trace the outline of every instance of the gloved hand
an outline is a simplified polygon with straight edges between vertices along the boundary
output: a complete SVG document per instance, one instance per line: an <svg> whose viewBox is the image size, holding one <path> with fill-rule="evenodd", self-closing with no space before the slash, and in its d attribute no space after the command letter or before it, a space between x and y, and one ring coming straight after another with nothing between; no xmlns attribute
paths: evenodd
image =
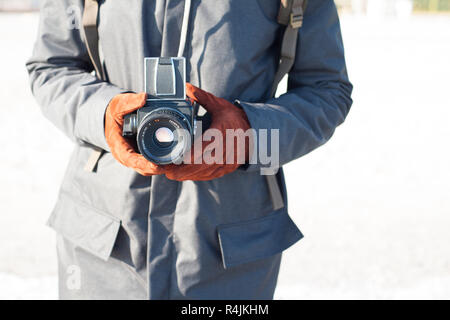
<svg viewBox="0 0 450 320"><path fill-rule="evenodd" d="M223 158L222 164L218 163L208 164L204 162L204 157L205 151L210 144L215 142L203 141L202 153L196 152L193 147L187 156L191 158L190 164L172 165L165 166L165 173L168 179L180 181L189 180L197 181L210 180L221 177L238 169L250 156L248 143L239 144L235 141L233 150L227 150L226 145L226 129L242 129L244 134L251 127L245 112L241 109L225 99L219 98L188 83L186 86L187 96L204 107L210 113L212 120L209 130L214 129L218 130L222 133L223 141L221 141L223 148L223 154L218 156ZM245 159L239 162L237 158L239 154L244 155ZM233 159L228 164L227 159ZM234 152L234 159L231 158L233 154L230 152ZM205 131L204 135L209 132Z"/></svg>
<svg viewBox="0 0 450 320"><path fill-rule="evenodd" d="M133 93L126 93L118 95L113 98L106 109L105 118L105 134L106 140L115 159L125 166L133 169L142 175L147 176L162 174L163 172L163 168L152 163L147 160L141 155L135 152L134 148L122 135L123 120L124 116L144 106L146 101L146 94L144 93L137 94Z"/></svg>

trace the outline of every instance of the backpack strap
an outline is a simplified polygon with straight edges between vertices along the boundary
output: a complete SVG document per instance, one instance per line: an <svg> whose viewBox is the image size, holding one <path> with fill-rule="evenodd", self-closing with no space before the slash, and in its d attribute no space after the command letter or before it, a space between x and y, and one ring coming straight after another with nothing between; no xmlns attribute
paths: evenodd
<svg viewBox="0 0 450 320"><path fill-rule="evenodd" d="M274 97L279 84L283 78L293 67L295 60L299 27L300 29L303 24L303 16L307 4L307 0L281 0L280 10L278 16L278 23L287 26L282 40L280 59L279 65L275 76L271 91L271 97ZM266 179L273 208L275 210L282 209L285 205L279 183L278 182L277 175L266 175Z"/></svg>
<svg viewBox="0 0 450 320"><path fill-rule="evenodd" d="M89 56L94 67L96 72L97 77L102 80L106 80L102 62L100 58L99 45L98 24L97 26L98 21L99 5L97 0L85 0L84 4L83 21L82 19L85 40Z"/></svg>
<svg viewBox="0 0 450 320"><path fill-rule="evenodd" d="M277 72L276 72L272 88L271 95L273 97L282 78L290 71L294 64L295 60L298 37L298 30L302 27L303 23L304 12L307 4L307 0L281 0L280 10L278 16L278 23L287 26L284 33L281 48L280 61Z"/></svg>
<svg viewBox="0 0 450 320"><path fill-rule="evenodd" d="M84 9L82 22L86 46L91 61L94 67L97 77L106 82L105 72L100 57L98 27L97 22L98 24L99 5L97 0L84 0ZM92 151L88 160L83 170L90 172L95 172L97 164L104 152L102 149L92 146Z"/></svg>

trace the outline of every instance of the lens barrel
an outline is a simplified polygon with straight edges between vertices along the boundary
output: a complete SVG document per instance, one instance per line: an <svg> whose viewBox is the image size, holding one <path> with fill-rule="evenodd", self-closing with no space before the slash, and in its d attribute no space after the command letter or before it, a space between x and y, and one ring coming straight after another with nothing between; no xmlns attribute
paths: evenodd
<svg viewBox="0 0 450 320"><path fill-rule="evenodd" d="M137 143L140 153L148 160L159 165L174 163L182 159L183 155L190 146L192 138L192 129L189 121L184 114L172 108L162 107L154 110L146 115L142 120L137 130ZM172 139L165 141L158 137L158 133L162 131L170 131L170 136Z"/></svg>

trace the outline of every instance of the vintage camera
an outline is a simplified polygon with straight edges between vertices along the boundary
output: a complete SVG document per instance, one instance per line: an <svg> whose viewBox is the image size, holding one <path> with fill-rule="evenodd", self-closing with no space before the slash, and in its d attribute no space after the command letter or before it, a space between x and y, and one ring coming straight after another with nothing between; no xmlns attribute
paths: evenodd
<svg viewBox="0 0 450 320"><path fill-rule="evenodd" d="M145 58L144 66L145 89L148 96L146 104L135 112L124 117L123 137L136 137L138 151L148 160L159 165L174 163L181 160L186 151L190 148L193 140L195 127L194 107L186 98L185 88L186 80L186 65L185 58Z"/></svg>

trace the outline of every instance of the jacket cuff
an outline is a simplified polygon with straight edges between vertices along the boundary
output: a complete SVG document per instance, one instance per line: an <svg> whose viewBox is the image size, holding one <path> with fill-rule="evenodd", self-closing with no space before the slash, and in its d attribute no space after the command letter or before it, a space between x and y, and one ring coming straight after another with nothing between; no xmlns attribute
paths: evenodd
<svg viewBox="0 0 450 320"><path fill-rule="evenodd" d="M75 127L76 135L80 140L87 142L104 150L109 152L110 150L105 138L104 118L106 110L111 100L117 95L126 92L125 90L109 84L100 90L99 90L92 96L85 103L78 111L76 123Z"/></svg>
<svg viewBox="0 0 450 320"><path fill-rule="evenodd" d="M266 129L270 131L268 124L270 119L261 119L261 108L263 108L264 104L258 103L249 103L236 100L235 104L243 109L246 114L249 121L252 129L256 131L256 136L253 145L253 149L250 154L252 155L249 163L238 168L243 171L254 172L258 171L263 172L261 170L264 166L261 165L258 154L259 136L260 129Z"/></svg>

